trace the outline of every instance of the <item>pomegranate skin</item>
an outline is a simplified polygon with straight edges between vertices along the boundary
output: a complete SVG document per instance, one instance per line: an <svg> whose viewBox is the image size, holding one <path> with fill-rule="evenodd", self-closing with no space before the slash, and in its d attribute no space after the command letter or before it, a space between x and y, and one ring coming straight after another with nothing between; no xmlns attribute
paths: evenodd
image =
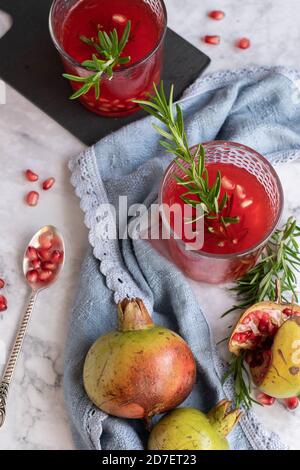
<svg viewBox="0 0 300 470"><path fill-rule="evenodd" d="M149 419L154 415L170 410L178 405L189 395L195 382L196 372L195 360L187 344L179 335L168 329L154 325L149 316L150 322L144 325L139 324L138 330L116 331L101 337L93 344L87 355L84 366L83 378L85 390L93 403L106 413L122 418Z"/></svg>

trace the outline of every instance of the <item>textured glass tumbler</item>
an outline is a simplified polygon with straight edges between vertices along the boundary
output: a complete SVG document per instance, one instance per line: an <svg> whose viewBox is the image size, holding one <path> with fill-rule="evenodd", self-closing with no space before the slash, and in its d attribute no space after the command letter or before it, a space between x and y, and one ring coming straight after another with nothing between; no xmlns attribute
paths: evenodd
<svg viewBox="0 0 300 470"><path fill-rule="evenodd" d="M153 49L144 57L139 61L126 67L122 67L114 71L113 77L110 81L106 76L101 81L101 96L96 100L94 89L83 95L79 99L82 104L91 111L101 115L114 117L123 116L136 112L140 109L138 105L132 102L133 99L145 99L147 95L153 91L153 83L157 84L160 82L163 59L163 49L164 41L167 25L167 15L165 6L163 0L139 0L142 2L148 4L154 14L159 30L159 38L157 43ZM50 33L55 46L57 49L64 65L65 71L69 74L85 77L91 74L75 60L63 50L62 39L64 21L69 11L79 0L54 0L50 11L49 22ZM82 86L82 82L70 82L74 92Z"/></svg>
<svg viewBox="0 0 300 470"><path fill-rule="evenodd" d="M281 183L272 165L262 156L252 149L238 143L222 141L211 141L203 144L206 154L206 163L229 163L245 170L256 177L259 182L264 188L270 201L271 213L271 227L266 228L266 232L262 238L256 245L245 251L226 254L212 254L201 251L190 251L186 249L186 244L183 240L174 238L174 233L162 208L161 213L162 222L171 234L171 238L167 241L170 255L175 264L189 277L197 281L215 284L233 281L242 276L255 264L262 249L277 227L280 220L283 208L283 193ZM177 183L174 177L174 173L178 173L178 166L173 161L166 171L161 185L159 199L161 205L165 200L165 192L176 188Z"/></svg>

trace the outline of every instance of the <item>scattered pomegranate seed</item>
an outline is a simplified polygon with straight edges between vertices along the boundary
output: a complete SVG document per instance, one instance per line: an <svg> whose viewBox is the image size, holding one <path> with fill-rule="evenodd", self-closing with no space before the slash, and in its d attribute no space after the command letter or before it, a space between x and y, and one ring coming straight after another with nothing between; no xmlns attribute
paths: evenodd
<svg viewBox="0 0 300 470"><path fill-rule="evenodd" d="M25 175L28 181L33 182L37 181L39 177L38 174L34 173L32 170L28 169L27 169L25 173Z"/></svg>
<svg viewBox="0 0 300 470"><path fill-rule="evenodd" d="M261 392L257 394L256 399L259 403L265 406L270 406L274 404L276 400L275 398L268 395L262 392Z"/></svg>
<svg viewBox="0 0 300 470"><path fill-rule="evenodd" d="M3 311L5 311L7 308L7 300L5 296L1 295L0 296L0 312Z"/></svg>
<svg viewBox="0 0 300 470"><path fill-rule="evenodd" d="M33 270L29 270L26 274L26 277L29 283L35 283L37 281L38 277L38 271L34 269Z"/></svg>
<svg viewBox="0 0 300 470"><path fill-rule="evenodd" d="M56 264L51 262L52 261L46 261L42 263L42 269L45 270L55 271L57 269L57 265Z"/></svg>
<svg viewBox="0 0 300 470"><path fill-rule="evenodd" d="M33 261L38 259L38 252L36 248L32 246L29 246L27 250L26 255L29 259L29 260Z"/></svg>
<svg viewBox="0 0 300 470"><path fill-rule="evenodd" d="M219 10L212 10L214 11L210 11L208 14L209 17L215 20L221 20L225 17L225 13L223 11Z"/></svg>
<svg viewBox="0 0 300 470"><path fill-rule="evenodd" d="M249 39L244 37L244 38L239 39L236 44L237 47L241 49L248 49L251 45L251 43Z"/></svg>
<svg viewBox="0 0 300 470"><path fill-rule="evenodd" d="M4 280L0 278L0 289L4 288L5 284L5 281Z"/></svg>
<svg viewBox="0 0 300 470"><path fill-rule="evenodd" d="M51 258L51 252L47 249L43 248L39 248L38 250L38 254L41 260L44 261L49 261Z"/></svg>
<svg viewBox="0 0 300 470"><path fill-rule="evenodd" d="M289 410L293 410L297 408L299 405L299 401L298 397L294 396L295 397L289 397L291 398L284 399L284 403Z"/></svg>
<svg viewBox="0 0 300 470"><path fill-rule="evenodd" d="M53 177L49 177L51 178L46 179L43 183L42 185L43 189L44 190L48 190L53 186L55 182L55 178Z"/></svg>
<svg viewBox="0 0 300 470"><path fill-rule="evenodd" d="M54 237L52 232L44 232L46 233L42 233L39 238L39 241L41 248L45 248L47 249L51 248L53 240Z"/></svg>
<svg viewBox="0 0 300 470"><path fill-rule="evenodd" d="M45 281L49 280L53 273L51 272L53 271L47 270L42 270L39 274L39 280L41 281Z"/></svg>
<svg viewBox="0 0 300 470"><path fill-rule="evenodd" d="M29 206L36 206L38 202L39 198L39 193L35 191L31 191L27 194L26 199L26 201Z"/></svg>
<svg viewBox="0 0 300 470"><path fill-rule="evenodd" d="M204 35L203 41L208 44L215 45L219 45L220 43L220 36L216 35L206 35L205 37Z"/></svg>
<svg viewBox="0 0 300 470"><path fill-rule="evenodd" d="M293 310L290 308L285 308L283 311L284 314L288 316L292 316L293 314Z"/></svg>
<svg viewBox="0 0 300 470"><path fill-rule="evenodd" d="M51 261L56 264L61 262L63 257L62 251L61 253L59 250L54 250L52 253L51 257Z"/></svg>
<svg viewBox="0 0 300 470"><path fill-rule="evenodd" d="M32 267L35 269L39 269L41 266L41 261L38 259L34 259L36 260L32 260L31 263Z"/></svg>

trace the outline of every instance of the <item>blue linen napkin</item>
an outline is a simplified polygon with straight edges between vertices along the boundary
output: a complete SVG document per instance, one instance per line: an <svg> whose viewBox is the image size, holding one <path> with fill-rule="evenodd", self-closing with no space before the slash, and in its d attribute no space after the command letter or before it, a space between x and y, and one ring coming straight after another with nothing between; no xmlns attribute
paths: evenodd
<svg viewBox="0 0 300 470"><path fill-rule="evenodd" d="M70 162L72 181L85 213L85 222L89 229L90 249L83 264L67 340L64 381L66 403L69 413L75 441L78 448L115 450L141 449L146 445L147 435L141 422L136 420L124 420L109 416L92 405L85 394L82 383L82 369L85 356L92 343L100 336L116 328L116 302L127 296L131 297L138 296L144 299L156 323L164 325L178 332L189 343L197 362L197 382L190 397L184 402L184 406L193 406L207 412L219 399L234 397L232 382L221 384L224 368L218 356L208 323L183 274L170 262L163 258L150 244L143 240L102 240L98 233L113 230L111 218L99 216L99 205L109 203L117 207L119 195L129 196L128 204L143 203L148 206L156 200L160 181L171 157L166 155L158 143L159 138L150 125L154 118L150 117L134 123L108 136ZM190 144L217 139L236 141L252 147L264 155L273 163L292 160L300 156L300 111L299 74L282 68L253 68L214 74L198 79L186 92L181 102ZM285 448L275 434L267 432L256 419L252 410L245 415L229 438L231 449L274 449Z"/></svg>

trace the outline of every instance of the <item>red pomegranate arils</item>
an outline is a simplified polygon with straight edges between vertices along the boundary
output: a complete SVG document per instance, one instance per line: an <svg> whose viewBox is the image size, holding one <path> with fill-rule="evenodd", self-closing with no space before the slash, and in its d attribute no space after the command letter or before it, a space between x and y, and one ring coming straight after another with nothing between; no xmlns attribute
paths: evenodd
<svg viewBox="0 0 300 470"><path fill-rule="evenodd" d="M256 399L259 403L265 406L270 406L274 404L276 400L275 398L268 395L262 392L261 392L257 394Z"/></svg>
<svg viewBox="0 0 300 470"><path fill-rule="evenodd" d="M212 19L217 20L221 20L225 17L225 13L223 11L219 10L213 10L208 13L208 16Z"/></svg>
<svg viewBox="0 0 300 470"><path fill-rule="evenodd" d="M292 316L293 314L293 310L290 308L285 308L283 311L284 314L288 316Z"/></svg>
<svg viewBox="0 0 300 470"><path fill-rule="evenodd" d="M5 311L7 308L7 300L5 296L1 295L0 296L0 312L3 311Z"/></svg>
<svg viewBox="0 0 300 470"><path fill-rule="evenodd" d="M5 281L4 280L0 278L0 289L4 288L5 284Z"/></svg>
<svg viewBox="0 0 300 470"><path fill-rule="evenodd" d="M38 259L34 259L36 260L32 260L31 263L32 267L35 269L39 269L41 266L41 261Z"/></svg>
<svg viewBox="0 0 300 470"><path fill-rule="evenodd" d="M35 283L38 279L38 271L34 269L33 270L29 270L26 274L27 281L30 283Z"/></svg>
<svg viewBox="0 0 300 470"><path fill-rule="evenodd" d="M236 44L237 47L241 49L248 49L251 45L250 39L244 37L240 39L239 39Z"/></svg>
<svg viewBox="0 0 300 470"><path fill-rule="evenodd" d="M216 35L206 35L205 37L204 35L203 41L208 44L213 45L219 45L220 43L220 36Z"/></svg>
<svg viewBox="0 0 300 470"><path fill-rule="evenodd" d="M268 334L269 332L270 327L270 323L269 314L267 313L263 313L262 317L259 321L258 326L258 330L263 334Z"/></svg>
<svg viewBox="0 0 300 470"><path fill-rule="evenodd" d="M29 246L27 250L26 255L31 261L39 259L38 258L38 252L36 248L32 246Z"/></svg>
<svg viewBox="0 0 300 470"><path fill-rule="evenodd" d="M53 177L49 177L51 178L46 179L43 183L42 186L44 191L45 190L49 190L53 186L55 182L55 178Z"/></svg>
<svg viewBox="0 0 300 470"><path fill-rule="evenodd" d="M284 403L289 410L293 410L297 408L299 405L299 401L298 397L294 396L283 400L284 402Z"/></svg>
<svg viewBox="0 0 300 470"><path fill-rule="evenodd" d="M37 181L39 178L39 176L31 170L29 169L27 169L25 173L25 175L28 181L33 182Z"/></svg>
<svg viewBox="0 0 300 470"><path fill-rule="evenodd" d="M57 269L57 265L56 264L51 262L52 261L46 261L42 263L42 269L45 270L55 271Z"/></svg>
<svg viewBox="0 0 300 470"><path fill-rule="evenodd" d="M52 262L56 264L61 262L62 261L63 253L58 250L54 250L52 254L50 259L51 259Z"/></svg>
<svg viewBox="0 0 300 470"><path fill-rule="evenodd" d="M36 206L38 202L39 198L39 193L35 191L31 191L27 194L26 199L26 201L29 206Z"/></svg>
<svg viewBox="0 0 300 470"><path fill-rule="evenodd" d="M39 238L40 247L48 249L51 248L53 240L54 237L52 232L45 232L40 235Z"/></svg>
<svg viewBox="0 0 300 470"><path fill-rule="evenodd" d="M47 270L43 270L39 273L39 277L38 275L40 281L45 281L49 280L53 273L51 272L53 271Z"/></svg>
<svg viewBox="0 0 300 470"><path fill-rule="evenodd" d="M44 261L49 261L51 258L51 252L47 249L43 248L39 248L38 250L38 254L41 260Z"/></svg>

